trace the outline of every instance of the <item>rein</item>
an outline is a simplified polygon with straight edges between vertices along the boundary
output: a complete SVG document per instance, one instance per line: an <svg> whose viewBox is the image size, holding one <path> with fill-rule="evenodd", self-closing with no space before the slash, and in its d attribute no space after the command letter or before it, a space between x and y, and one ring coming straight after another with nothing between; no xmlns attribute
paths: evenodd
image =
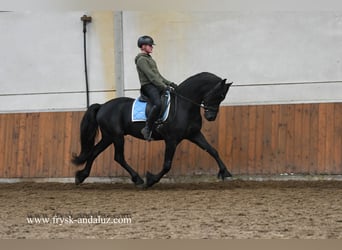
<svg viewBox="0 0 342 250"><path fill-rule="evenodd" d="M192 103L194 105L204 109L205 110L211 110L215 111L217 109L212 107L202 104L204 103L199 103L195 102L192 100L182 95L181 95L174 90L175 91L171 91L171 93L178 97L179 97L187 101L188 102ZM220 83L218 83L215 87L208 92L204 97L204 99L208 96L209 96L215 91L216 91L219 86Z"/></svg>
<svg viewBox="0 0 342 250"><path fill-rule="evenodd" d="M169 92L171 93L169 94L173 94L174 96L178 98L178 97L183 99L187 101L188 102L192 103L194 105L204 109L205 110L210 110L210 109L214 110L215 109L208 106L206 106L201 103L202 104L193 101L190 99L182 95L181 95L174 90L173 90ZM173 118L170 120L174 120L174 118L176 115L177 106L178 102L177 101L175 97L175 99L174 105L175 105L173 114ZM169 122L167 121L163 122L165 123Z"/></svg>
<svg viewBox="0 0 342 250"><path fill-rule="evenodd" d="M176 96L181 98L187 101L188 102L192 103L194 105L204 109L210 108L210 107L203 105L205 104L195 102L192 100L174 91L170 93L174 94Z"/></svg>

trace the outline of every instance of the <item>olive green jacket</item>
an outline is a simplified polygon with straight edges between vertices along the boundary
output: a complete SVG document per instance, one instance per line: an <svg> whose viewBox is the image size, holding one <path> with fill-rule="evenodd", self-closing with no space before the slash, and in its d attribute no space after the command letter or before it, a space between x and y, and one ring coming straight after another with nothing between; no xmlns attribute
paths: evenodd
<svg viewBox="0 0 342 250"><path fill-rule="evenodd" d="M166 79L160 74L156 63L151 56L145 53L141 53L136 56L135 60L136 66L138 73L141 86L151 83L157 87L161 90L165 89L168 84L169 86L171 82Z"/></svg>

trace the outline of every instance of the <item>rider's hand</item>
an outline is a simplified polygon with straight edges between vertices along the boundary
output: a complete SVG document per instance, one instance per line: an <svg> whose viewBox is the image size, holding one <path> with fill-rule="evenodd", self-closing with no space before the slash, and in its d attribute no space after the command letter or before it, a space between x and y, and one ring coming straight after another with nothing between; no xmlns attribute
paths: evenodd
<svg viewBox="0 0 342 250"><path fill-rule="evenodd" d="M174 90L174 88L172 86L168 85L167 85L165 89L167 91L173 92Z"/></svg>
<svg viewBox="0 0 342 250"><path fill-rule="evenodd" d="M177 88L177 84L176 84L173 82L172 82L168 85L170 86L174 89Z"/></svg>

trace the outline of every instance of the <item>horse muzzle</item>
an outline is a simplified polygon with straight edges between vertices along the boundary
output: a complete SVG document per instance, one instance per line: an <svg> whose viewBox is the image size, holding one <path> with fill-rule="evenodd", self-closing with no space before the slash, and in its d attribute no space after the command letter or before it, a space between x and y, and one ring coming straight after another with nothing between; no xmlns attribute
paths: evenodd
<svg viewBox="0 0 342 250"><path fill-rule="evenodd" d="M204 115L206 119L206 120L210 121L214 121L215 120L217 116L217 112L213 111L206 110L204 113Z"/></svg>

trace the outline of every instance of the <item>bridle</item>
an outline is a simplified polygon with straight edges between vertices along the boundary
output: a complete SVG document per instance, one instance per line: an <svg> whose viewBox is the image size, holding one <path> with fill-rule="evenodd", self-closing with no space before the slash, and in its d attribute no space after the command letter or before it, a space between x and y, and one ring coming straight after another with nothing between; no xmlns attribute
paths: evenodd
<svg viewBox="0 0 342 250"><path fill-rule="evenodd" d="M213 111L217 109L215 108L210 106L204 105L206 104L200 103L194 102L194 101L174 91L172 92L171 93L177 97L179 97L184 100L196 106L204 109L205 110L213 110Z"/></svg>
<svg viewBox="0 0 342 250"><path fill-rule="evenodd" d="M204 104L203 102L199 103L196 102L180 94L175 91L171 91L171 93L178 97L179 97L187 101L188 102L192 103L194 105L204 109L206 111L211 111L209 110L215 111L218 109L215 107L209 106ZM219 82L219 83L215 85L215 87L208 92L204 97L203 100L205 100L207 98L219 89L221 82Z"/></svg>

